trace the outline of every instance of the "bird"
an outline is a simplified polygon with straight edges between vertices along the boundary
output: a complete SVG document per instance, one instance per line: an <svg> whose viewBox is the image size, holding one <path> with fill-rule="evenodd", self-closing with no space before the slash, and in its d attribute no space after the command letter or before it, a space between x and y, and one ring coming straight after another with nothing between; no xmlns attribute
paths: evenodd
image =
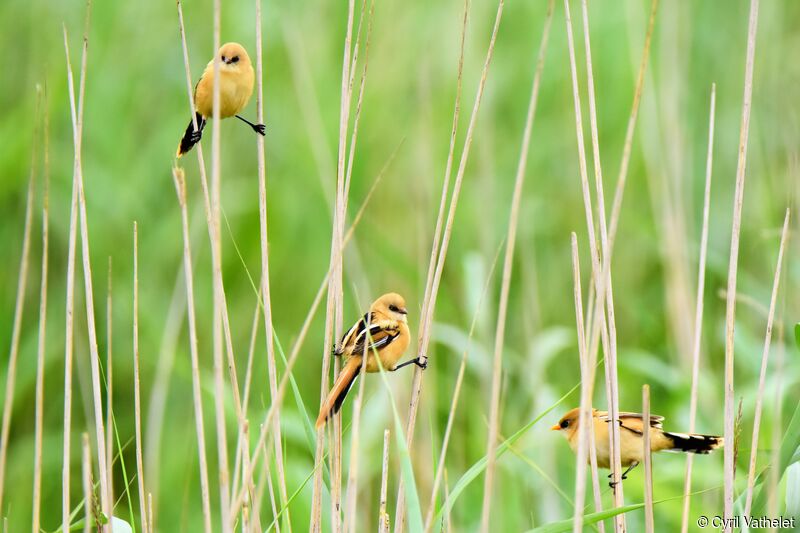
<svg viewBox="0 0 800 533"><path fill-rule="evenodd" d="M651 452L662 451L707 454L714 450L723 446L725 440L719 436L671 432L667 432L662 429L664 417L651 414L648 425ZM621 467L627 467L620 479L626 479L627 474L643 461L643 438L644 418L642 414L631 412L620 412L618 419L620 430L620 451ZM611 419L607 412L592 409L592 428L594 432L597 458L597 465L602 468L610 468L609 443L608 430ZM578 424L580 408L574 408L566 413L551 429L562 433L567 440L574 453L578 446ZM610 486L615 486L613 481Z"/></svg>
<svg viewBox="0 0 800 533"><path fill-rule="evenodd" d="M333 349L333 355L345 358L343 366L334 384L322 405L316 424L317 429L323 427L327 419L339 411L349 390L355 382L362 368L368 373L380 372L381 367L387 371L395 371L413 363L424 370L427 366L426 358L418 357L397 365L409 345L410 333L407 322L407 310L404 298L396 293L391 292L381 296L372 303L368 312L353 325L343 336L340 342ZM363 365L364 353L368 358Z"/></svg>
<svg viewBox="0 0 800 533"><path fill-rule="evenodd" d="M229 41L218 50L220 80L219 87L220 94L219 117L222 119L234 116L247 124L257 133L264 136L266 130L264 124L254 124L238 114L247 104L252 94L255 76L249 56L241 44ZM178 146L176 157L180 158L184 154L200 141L206 123L213 115L214 58L207 65L194 89L194 98L197 129L195 129L194 120L190 120L189 124Z"/></svg>

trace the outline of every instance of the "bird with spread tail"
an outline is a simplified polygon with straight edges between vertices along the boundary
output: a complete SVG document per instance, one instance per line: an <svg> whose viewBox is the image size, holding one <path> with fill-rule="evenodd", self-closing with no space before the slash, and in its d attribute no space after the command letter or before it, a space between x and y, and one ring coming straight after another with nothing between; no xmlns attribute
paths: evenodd
<svg viewBox="0 0 800 533"><path fill-rule="evenodd" d="M662 451L707 454L714 450L723 446L723 438L718 436L669 432L662 430L663 416L651 415L647 427L650 439L650 448L652 452ZM620 430L620 449L621 467L628 467L620 477L624 480L630 471L643 461L643 437L645 426L642 413L620 412L618 419ZM609 439L609 425L611 418L607 412L592 409L592 429L594 433L598 466L602 468L610 468ZM580 408L574 408L566 413L551 430L560 431L568 441L571 448L575 453L579 440L578 433Z"/></svg>
<svg viewBox="0 0 800 533"><path fill-rule="evenodd" d="M254 124L238 114L248 103L253 91L255 75L249 56L243 46L233 41L223 45L218 51L220 80L219 85L220 96L219 109L219 117L222 119L234 116L247 124L258 134L265 135L265 126L261 124ZM200 141L206 123L213 115L214 58L207 65L195 88L194 97L197 130L194 126L194 120L191 120L179 145L176 156L181 157Z"/></svg>
<svg viewBox="0 0 800 533"><path fill-rule="evenodd" d="M410 344L410 333L407 322L407 310L405 300L398 293L386 293L373 302L368 312L345 333L338 345L334 347L333 355L344 357L344 364L334 384L322 405L316 424L317 429L321 428L329 418L339 411L349 390L355 382L362 368L369 373L379 372L381 368L387 371L394 371L410 364L415 364L425 370L427 363L418 358L396 365ZM367 358L364 363L365 354Z"/></svg>

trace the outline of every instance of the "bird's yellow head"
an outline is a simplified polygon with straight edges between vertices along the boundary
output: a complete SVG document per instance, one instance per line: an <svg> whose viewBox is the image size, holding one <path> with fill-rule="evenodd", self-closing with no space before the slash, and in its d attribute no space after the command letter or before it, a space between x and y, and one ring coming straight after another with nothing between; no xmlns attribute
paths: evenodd
<svg viewBox="0 0 800 533"><path fill-rule="evenodd" d="M250 59L244 47L238 43L234 42L230 42L223 45L218 52L218 57L220 61L220 68L223 72L228 71L234 72L239 70L244 67L250 66Z"/></svg>
<svg viewBox="0 0 800 533"><path fill-rule="evenodd" d="M407 322L407 310L405 301L403 297L396 293L387 293L378 298L371 306L370 311L384 315L389 318L398 321Z"/></svg>

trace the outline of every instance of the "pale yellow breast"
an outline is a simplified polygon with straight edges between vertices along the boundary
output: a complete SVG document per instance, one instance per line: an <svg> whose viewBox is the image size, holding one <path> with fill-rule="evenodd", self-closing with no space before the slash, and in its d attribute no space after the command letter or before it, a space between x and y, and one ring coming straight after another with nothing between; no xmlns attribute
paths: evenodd
<svg viewBox="0 0 800 533"><path fill-rule="evenodd" d="M222 69L220 79L220 118L227 118L238 114L247 104L253 92L254 76L252 66L242 67L235 70ZM212 61L206 69L196 88L195 97L197 111L205 117L210 118L213 114L213 90L214 78Z"/></svg>

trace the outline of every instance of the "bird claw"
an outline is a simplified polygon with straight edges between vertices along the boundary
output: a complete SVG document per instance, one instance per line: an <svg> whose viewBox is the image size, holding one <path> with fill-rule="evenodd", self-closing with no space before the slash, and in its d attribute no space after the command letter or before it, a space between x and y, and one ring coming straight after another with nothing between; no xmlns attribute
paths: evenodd
<svg viewBox="0 0 800 533"><path fill-rule="evenodd" d="M265 136L266 128L264 124L257 124L253 126L253 130L259 134L263 136Z"/></svg>
<svg viewBox="0 0 800 533"><path fill-rule="evenodd" d="M420 362L420 358L416 358L418 359L415 362L415 363L419 368L423 370L427 369L428 364L426 358L424 362Z"/></svg>

